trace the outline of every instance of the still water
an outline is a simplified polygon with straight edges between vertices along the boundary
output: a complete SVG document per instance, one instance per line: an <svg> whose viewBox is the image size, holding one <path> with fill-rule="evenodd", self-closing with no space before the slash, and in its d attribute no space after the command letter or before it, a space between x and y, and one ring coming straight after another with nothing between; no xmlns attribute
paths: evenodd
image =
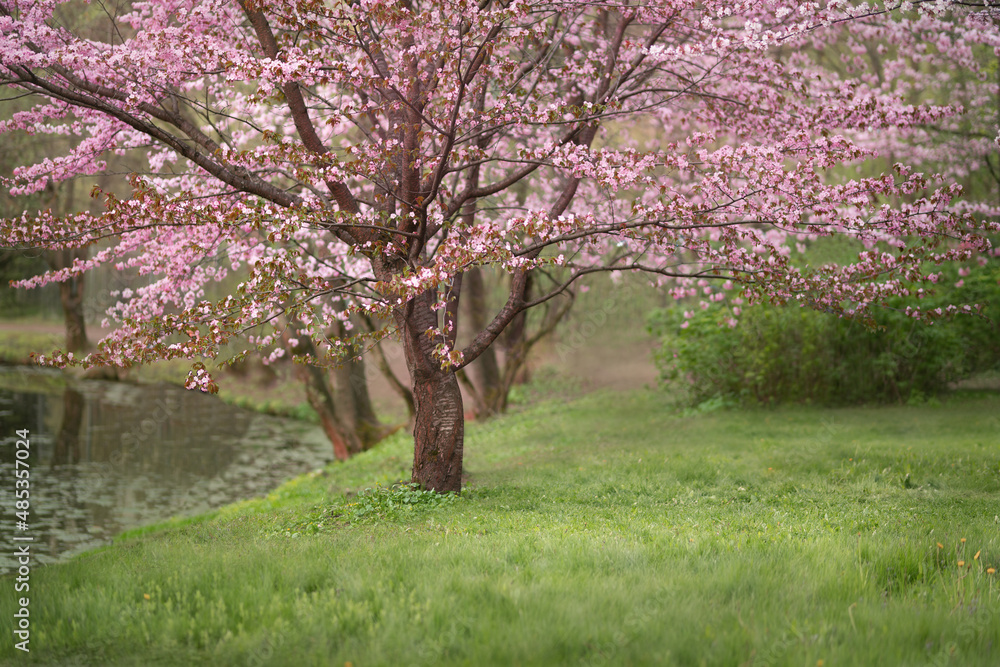
<svg viewBox="0 0 1000 667"><path fill-rule="evenodd" d="M168 385L138 385L112 382L68 379L61 373L14 367L0 367L0 543L13 544L13 535L33 537L31 550L35 563L50 563L110 542L116 533L176 515L198 513L235 501L265 494L289 477L321 467L332 459L332 449L319 429L303 423L258 414L227 405L215 397ZM14 496L17 430L30 430L30 448L27 462L30 473L30 512L27 531L18 530ZM11 548L0 549L0 574L10 573L16 567Z"/></svg>

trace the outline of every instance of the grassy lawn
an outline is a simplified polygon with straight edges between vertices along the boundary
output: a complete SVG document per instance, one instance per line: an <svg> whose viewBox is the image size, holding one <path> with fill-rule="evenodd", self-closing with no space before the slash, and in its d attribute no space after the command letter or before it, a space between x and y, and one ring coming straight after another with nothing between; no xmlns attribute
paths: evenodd
<svg viewBox="0 0 1000 667"><path fill-rule="evenodd" d="M1000 665L1000 580L987 570L1000 565L1000 396L983 394L952 399L944 407L720 412L680 417L658 392L625 394L597 393L571 401L549 401L483 425L469 426L466 447L469 478L462 498L444 498L386 486L407 474L410 442L403 434L345 464L289 482L266 498L234 505L206 517L135 532L109 547L57 566L33 569L30 582L31 654L23 654L4 641L0 659L11 664L96 665L631 665ZM0 582L3 610L15 609L14 581ZM12 611L0 615L0 634L12 637Z"/></svg>
<svg viewBox="0 0 1000 667"><path fill-rule="evenodd" d="M0 329L0 363L9 364L26 364L30 362L32 352L48 354L54 349L64 347L66 338L61 333L47 332L40 332L29 328L35 323L33 322L26 323L19 322L15 324L23 326L23 330L14 328L10 329ZM44 322L36 326L54 329L50 323Z"/></svg>

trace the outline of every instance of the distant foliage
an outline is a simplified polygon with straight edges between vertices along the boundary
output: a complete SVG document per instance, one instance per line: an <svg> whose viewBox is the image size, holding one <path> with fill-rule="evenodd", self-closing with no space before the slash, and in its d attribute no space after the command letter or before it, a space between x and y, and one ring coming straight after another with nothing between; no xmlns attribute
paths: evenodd
<svg viewBox="0 0 1000 667"><path fill-rule="evenodd" d="M715 303L703 309L686 310L682 305L656 311L650 316L650 330L662 343L654 358L663 380L670 388L683 390L684 399L693 405L807 403L830 405L896 402L918 402L946 391L950 383L980 372L1000 369L1000 268L994 265L991 270L968 277L944 273L939 280L941 289L919 302L925 308L934 308L936 303L976 303L984 306L983 316L957 316L928 326L905 315L907 300L896 299L866 323L794 306L779 307L764 304L746 308L735 321L731 304Z"/></svg>
<svg viewBox="0 0 1000 667"><path fill-rule="evenodd" d="M46 270L47 265L39 253L31 253L0 247L0 310L3 314L4 318L37 315L44 313L58 312L58 289L54 287L47 289L44 294L32 293L10 287L10 282L31 274Z"/></svg>

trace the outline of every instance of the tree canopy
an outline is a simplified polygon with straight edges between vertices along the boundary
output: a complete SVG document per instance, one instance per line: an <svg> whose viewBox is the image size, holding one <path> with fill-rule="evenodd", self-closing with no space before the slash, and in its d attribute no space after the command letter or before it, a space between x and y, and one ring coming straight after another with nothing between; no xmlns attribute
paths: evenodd
<svg viewBox="0 0 1000 667"><path fill-rule="evenodd" d="M302 361L333 362L361 341L350 329L352 312L388 323L373 338L395 332L403 339L416 407L414 481L441 491L460 489L464 413L455 373L480 355L519 313L556 297L583 274L641 270L676 296L721 299L726 290L741 286L751 300L787 301L861 318L887 298L934 282L941 262L970 261L993 251L987 235L999 231L997 199L962 197L961 179L996 158L999 34L995 10L972 2L849 2L656 0L649 2L442 0L173 0L104 4L78 26L58 0L0 0L0 81L11 96L32 95L39 103L0 125L0 132L57 133L76 137L72 150L17 169L3 181L14 196L107 169L106 154L144 148L149 159L124 200L103 192L105 212L62 216L36 210L0 223L6 245L100 248L73 266L23 281L25 287L63 280L102 264L134 267L151 281L139 290L125 290L107 316L119 327L83 359L58 352L40 358L49 364L126 365L180 357L195 361L187 385L209 391L217 387L202 359L218 357L221 345L246 336L248 350L271 358L286 354L281 328L311 338L318 352ZM494 266L511 275L506 301L464 347L456 345L463 274L476 266ZM854 261L813 267L792 261L807 243L828 235L847 235L864 245ZM237 272L239 288L216 302L205 298L205 285ZM525 289L531 271L547 271L558 278L551 290L528 298ZM973 310L974 304L953 304L915 317Z"/></svg>

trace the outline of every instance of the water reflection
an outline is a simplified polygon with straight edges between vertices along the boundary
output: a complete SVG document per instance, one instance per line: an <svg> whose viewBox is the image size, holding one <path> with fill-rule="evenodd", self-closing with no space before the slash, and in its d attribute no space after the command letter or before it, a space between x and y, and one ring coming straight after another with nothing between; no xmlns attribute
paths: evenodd
<svg viewBox="0 0 1000 667"><path fill-rule="evenodd" d="M120 531L179 514L195 513L265 493L288 477L319 467L331 460L329 446L318 429L301 423L252 413L222 403L217 398L168 385L141 386L99 381L69 381L60 373L21 368L0 368L0 539L8 543L15 532L14 501L15 431L30 429L31 515L28 533L34 537L32 552L39 563L51 562L103 544ZM15 564L6 548L0 556L0 573L9 573Z"/></svg>
<svg viewBox="0 0 1000 667"><path fill-rule="evenodd" d="M51 465L55 466L80 463L80 437L84 405L83 395L71 387L66 387L63 396L63 414L59 431L55 439L55 445Z"/></svg>

